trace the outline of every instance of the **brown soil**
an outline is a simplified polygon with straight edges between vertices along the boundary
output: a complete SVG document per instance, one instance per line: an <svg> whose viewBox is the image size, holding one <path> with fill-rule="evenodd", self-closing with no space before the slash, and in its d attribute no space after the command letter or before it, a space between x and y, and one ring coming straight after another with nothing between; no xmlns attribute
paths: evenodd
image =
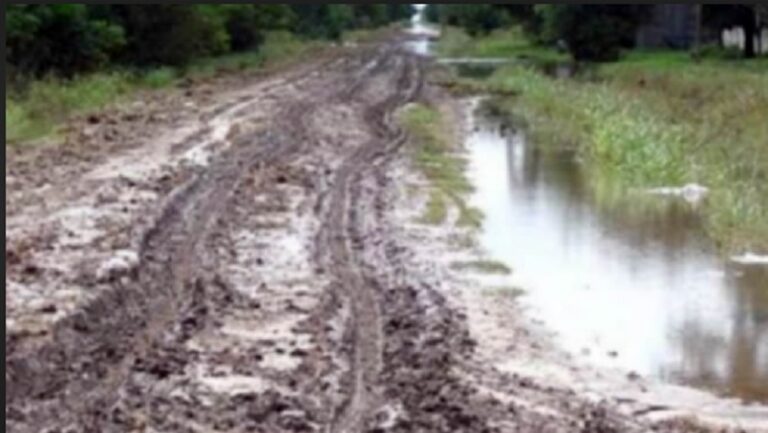
<svg viewBox="0 0 768 433"><path fill-rule="evenodd" d="M397 217L407 137L394 120L394 112L409 102L431 98L438 91L425 84L426 61L402 50L396 39L327 53L275 76L230 76L164 94L147 95L137 103L72 121L65 143L9 151L6 169L6 352L6 428L12 432L271 432L294 431L353 432L531 432L696 431L679 421L655 425L565 389L548 387L525 377L504 374L479 363L465 313L455 306L427 269L414 265L412 248Z"/></svg>

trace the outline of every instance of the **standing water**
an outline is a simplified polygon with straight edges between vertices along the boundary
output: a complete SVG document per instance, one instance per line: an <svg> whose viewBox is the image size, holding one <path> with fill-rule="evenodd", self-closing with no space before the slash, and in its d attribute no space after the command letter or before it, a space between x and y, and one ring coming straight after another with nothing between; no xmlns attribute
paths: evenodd
<svg viewBox="0 0 768 433"><path fill-rule="evenodd" d="M425 11L425 4L417 4L415 12L411 19L411 25L408 31L413 37L405 44L408 49L416 54L423 56L429 56L431 53L433 42L439 35L439 30L427 23L424 15Z"/></svg>
<svg viewBox="0 0 768 433"><path fill-rule="evenodd" d="M493 119L476 115L476 126L468 138L470 176L477 189L472 201L487 215L480 240L489 253L513 267L515 280L528 291L524 301L556 334L561 346L594 364L620 368L673 383L684 384L751 401L768 402L768 268L764 265L747 265L724 261L704 234L696 207L679 198L637 194L618 200L599 199L583 166L572 150L542 150Z"/></svg>

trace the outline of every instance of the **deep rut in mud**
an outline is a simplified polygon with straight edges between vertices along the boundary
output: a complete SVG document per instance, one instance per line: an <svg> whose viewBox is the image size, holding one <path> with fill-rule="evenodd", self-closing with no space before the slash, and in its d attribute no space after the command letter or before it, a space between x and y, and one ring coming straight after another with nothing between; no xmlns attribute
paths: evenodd
<svg viewBox="0 0 768 433"><path fill-rule="evenodd" d="M352 369L347 401L335 418L332 432L361 431L365 421L381 399L376 390L382 362L381 316L375 283L362 272L360 260L356 258L356 250L366 241L359 232L356 212L361 211L357 207L360 202L360 183L363 171L369 170L381 159L395 150L404 140L404 133L392 123L391 116L396 108L415 98L421 83L421 77L414 61L400 58L400 76L394 88L398 91L380 103L365 109L364 117L373 128L373 138L357 150L341 164L334 179L335 186L325 204L327 211L316 244L320 263L334 274L333 283L351 305L351 316L348 324Z"/></svg>

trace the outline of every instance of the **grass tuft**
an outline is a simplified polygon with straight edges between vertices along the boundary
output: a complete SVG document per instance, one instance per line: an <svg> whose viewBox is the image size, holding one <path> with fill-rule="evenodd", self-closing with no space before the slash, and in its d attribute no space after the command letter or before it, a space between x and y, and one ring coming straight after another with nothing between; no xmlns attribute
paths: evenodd
<svg viewBox="0 0 768 433"><path fill-rule="evenodd" d="M473 208L466 203L465 198L473 189L465 174L467 161L454 147L451 139L444 133L447 129L438 110L422 105L415 104L406 109L401 118L410 135L413 143L412 154L415 164L429 181L432 188L423 215L419 220L424 223L436 225L444 223L448 212L448 202L457 207L459 213L457 221L458 226L479 227L482 220L482 215L479 210Z"/></svg>
<svg viewBox="0 0 768 433"><path fill-rule="evenodd" d="M95 74L66 81L52 78L32 82L21 97L6 97L6 142L13 144L17 142L39 138L54 132L56 125L64 121L70 116L98 109L130 91L133 87L129 74L121 72Z"/></svg>
<svg viewBox="0 0 768 433"><path fill-rule="evenodd" d="M472 260L474 261L456 262L451 265L452 269L460 271L471 271L489 274L509 275L512 272L510 268L503 263L493 260Z"/></svg>
<svg viewBox="0 0 768 433"><path fill-rule="evenodd" d="M447 206L444 194L440 191L436 189L432 189L430 192L428 201L424 213L419 221L425 224L434 225L440 225L444 223L447 217Z"/></svg>
<svg viewBox="0 0 768 433"><path fill-rule="evenodd" d="M178 78L178 73L174 68L168 67L162 67L143 74L138 80L140 85L150 88L155 89L166 87L173 85Z"/></svg>

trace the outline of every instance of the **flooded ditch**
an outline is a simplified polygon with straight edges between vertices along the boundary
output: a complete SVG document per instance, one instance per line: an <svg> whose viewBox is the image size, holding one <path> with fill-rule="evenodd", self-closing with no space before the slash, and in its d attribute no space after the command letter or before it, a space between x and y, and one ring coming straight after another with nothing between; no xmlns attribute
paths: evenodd
<svg viewBox="0 0 768 433"><path fill-rule="evenodd" d="M572 150L539 149L524 136L488 114L473 113L474 127L467 140L471 179L476 188L472 201L486 215L480 243L491 255L513 268L515 282L527 291L521 302L556 333L559 344L580 360L596 366L615 367L647 377L700 388L752 402L768 402L768 266L756 264L741 264L724 259L704 234L696 207L681 198L646 194L595 194L594 180Z"/></svg>

